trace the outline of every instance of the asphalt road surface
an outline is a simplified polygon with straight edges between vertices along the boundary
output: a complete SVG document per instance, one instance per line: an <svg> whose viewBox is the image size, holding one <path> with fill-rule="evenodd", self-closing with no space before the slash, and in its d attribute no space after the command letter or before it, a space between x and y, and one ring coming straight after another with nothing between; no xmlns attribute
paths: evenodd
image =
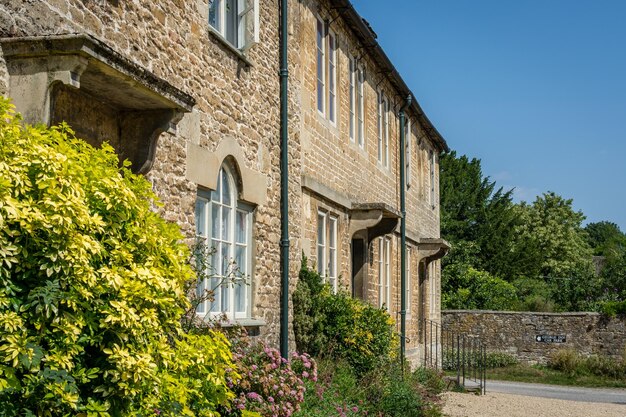
<svg viewBox="0 0 626 417"><path fill-rule="evenodd" d="M486 387L487 392L495 392L537 397L549 398L567 400L585 402L608 403L626 405L626 389L588 388L550 385L502 381L495 381L487 380Z"/></svg>

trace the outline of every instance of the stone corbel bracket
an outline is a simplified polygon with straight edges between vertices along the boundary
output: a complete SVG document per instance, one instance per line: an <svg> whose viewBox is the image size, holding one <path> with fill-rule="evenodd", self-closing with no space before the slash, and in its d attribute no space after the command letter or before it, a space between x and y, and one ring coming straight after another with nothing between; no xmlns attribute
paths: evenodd
<svg viewBox="0 0 626 417"><path fill-rule="evenodd" d="M401 214L390 206L384 203L358 203L352 205L350 212L350 220L349 233L351 237L361 231L367 231L367 243L369 244L374 238L388 234L395 230L398 224Z"/></svg>
<svg viewBox="0 0 626 417"><path fill-rule="evenodd" d="M419 261L427 264L433 261L443 258L447 254L451 247L449 243L443 239L439 238L420 238L417 244L419 257Z"/></svg>
<svg viewBox="0 0 626 417"><path fill-rule="evenodd" d="M116 148L121 160L130 159L134 172L145 173L152 167L158 137L163 131L175 132L175 126L185 113L190 112L195 104L194 98L123 56L95 37L85 34L70 34L38 37L0 38L0 43L9 74L9 93L16 107L27 123L42 123L49 125L53 122L55 88L60 85L103 104L116 117L120 138L84 138L97 143L107 139L117 144ZM80 124L80 118L72 122Z"/></svg>

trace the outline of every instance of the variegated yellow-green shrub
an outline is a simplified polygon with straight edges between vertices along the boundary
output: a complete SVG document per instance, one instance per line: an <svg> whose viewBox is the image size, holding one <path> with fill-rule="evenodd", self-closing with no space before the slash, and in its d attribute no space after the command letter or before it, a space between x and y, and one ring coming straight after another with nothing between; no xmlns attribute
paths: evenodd
<svg viewBox="0 0 626 417"><path fill-rule="evenodd" d="M181 330L180 317L189 306L183 285L194 276L188 264L188 250L177 227L164 221L150 208L156 201L148 182L118 164L118 159L109 145L96 149L76 138L68 127L23 126L8 100L0 97L0 416L140 416L159 415L217 416L216 408L230 401L233 395L225 380L226 373L236 377L228 342L221 333L190 335Z"/></svg>

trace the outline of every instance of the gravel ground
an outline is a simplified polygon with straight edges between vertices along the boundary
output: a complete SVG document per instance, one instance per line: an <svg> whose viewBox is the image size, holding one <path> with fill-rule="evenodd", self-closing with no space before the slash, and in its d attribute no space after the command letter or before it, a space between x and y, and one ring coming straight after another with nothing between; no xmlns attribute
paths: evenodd
<svg viewBox="0 0 626 417"><path fill-rule="evenodd" d="M448 392L444 394L445 405L444 414L449 417L626 417L626 405L582 402L543 398L489 392L485 395L481 396L465 393Z"/></svg>

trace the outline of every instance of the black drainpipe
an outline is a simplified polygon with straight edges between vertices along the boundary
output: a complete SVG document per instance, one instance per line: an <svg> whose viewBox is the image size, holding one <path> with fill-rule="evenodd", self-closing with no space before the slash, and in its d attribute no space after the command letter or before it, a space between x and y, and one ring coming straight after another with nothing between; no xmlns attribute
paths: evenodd
<svg viewBox="0 0 626 417"><path fill-rule="evenodd" d="M288 206L288 61L287 57L288 45L288 0L280 0L280 24L280 114L281 158L280 162L281 180L281 203L280 207L281 219L281 235L280 246L281 268L281 288L280 311L281 316L280 329L280 351L283 358L288 359L289 289L289 249Z"/></svg>
<svg viewBox="0 0 626 417"><path fill-rule="evenodd" d="M406 197L405 193L406 185L405 172L406 166L405 161L406 147L405 124L405 111L410 105L413 97L409 94L406 99L405 103L400 110L399 114L400 128L400 194L401 216L401 308L400 314L401 318L401 326L400 355L402 368L404 371L405 359L406 325L406 233Z"/></svg>

